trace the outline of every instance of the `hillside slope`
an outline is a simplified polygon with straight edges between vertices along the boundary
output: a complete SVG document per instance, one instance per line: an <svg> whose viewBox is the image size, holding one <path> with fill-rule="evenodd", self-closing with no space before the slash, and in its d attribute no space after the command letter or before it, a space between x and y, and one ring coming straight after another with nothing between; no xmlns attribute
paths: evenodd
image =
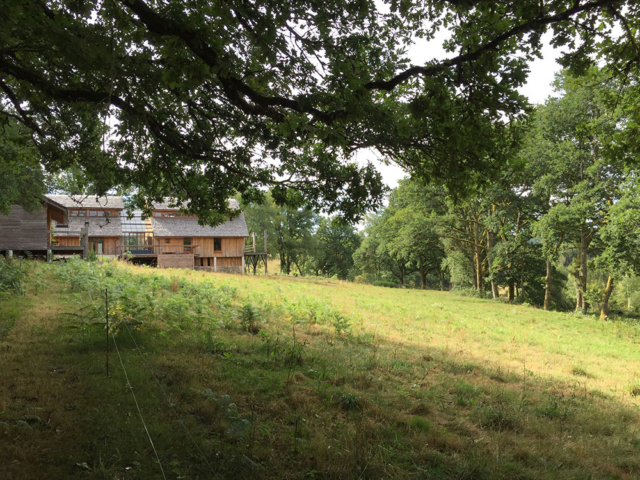
<svg viewBox="0 0 640 480"><path fill-rule="evenodd" d="M391 289L316 279L238 276L185 271L161 271L115 264L101 265L73 262L66 265L29 264L27 296L2 296L0 306L0 394L0 465L8 466L8 478L162 478L158 459L167 478L470 478L636 478L640 473L640 433L637 409L640 331L634 326L462 297L442 292ZM115 335L110 340L110 379L105 376L104 288L110 293L109 314ZM157 454L152 450L129 387L133 390Z"/></svg>

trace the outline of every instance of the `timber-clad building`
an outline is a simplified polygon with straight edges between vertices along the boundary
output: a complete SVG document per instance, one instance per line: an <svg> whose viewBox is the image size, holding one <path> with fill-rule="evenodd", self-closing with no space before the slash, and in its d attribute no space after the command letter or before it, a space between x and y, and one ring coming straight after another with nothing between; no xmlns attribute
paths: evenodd
<svg viewBox="0 0 640 480"><path fill-rule="evenodd" d="M116 196L98 197L92 196L46 195L42 202L42 212L31 214L14 205L9 216L0 216L0 251L29 251L37 255L51 252L55 254L81 253L84 249L100 255L125 257L154 264L160 267L193 268L242 273L244 269L245 242L249 235L244 214L235 200L230 200L230 206L238 211L238 215L215 227L199 225L197 217L184 215L178 208L172 207L171 199L153 206L151 218L142 218L141 212L133 212L133 218L128 217L122 197Z"/></svg>

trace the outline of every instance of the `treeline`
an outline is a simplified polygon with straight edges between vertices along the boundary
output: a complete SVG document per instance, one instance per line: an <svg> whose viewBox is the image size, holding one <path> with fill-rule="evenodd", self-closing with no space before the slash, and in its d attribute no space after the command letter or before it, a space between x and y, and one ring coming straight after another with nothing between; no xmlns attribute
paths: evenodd
<svg viewBox="0 0 640 480"><path fill-rule="evenodd" d="M362 239L354 227L341 221L337 218L328 218L320 216L308 208L295 208L277 205L269 192L262 204L245 204L244 209L249 231L260 234L267 230L268 250L271 255L279 260L280 273L288 275L311 276L325 276L343 279L353 279L358 272L355 268L353 255L359 247Z"/></svg>
<svg viewBox="0 0 640 480"><path fill-rule="evenodd" d="M370 283L444 289L463 289L483 297L530 303L547 309L587 311L599 311L604 319L612 308L630 313L640 305L639 282L635 276L640 268L640 189L634 165L638 156L637 99L628 94L626 86L611 80L596 69L577 79L563 72L555 81L556 95L534 111L529 121L518 124L508 147L512 149L512 161L496 175L477 179L478 188L461 198L452 196L445 188L407 179L391 192L387 208L368 217L363 233L305 210L278 209L271 201L248 214L250 225L257 230L270 227L272 250L278 252L283 273L326 275Z"/></svg>

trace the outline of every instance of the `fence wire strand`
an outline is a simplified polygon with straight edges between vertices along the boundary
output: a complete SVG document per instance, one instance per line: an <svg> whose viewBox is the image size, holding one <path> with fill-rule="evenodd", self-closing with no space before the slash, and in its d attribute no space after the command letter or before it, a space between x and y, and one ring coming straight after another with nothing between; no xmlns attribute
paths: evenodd
<svg viewBox="0 0 640 480"><path fill-rule="evenodd" d="M125 367L117 344L116 339L112 331L110 332L114 342L115 348L125 375L125 379L134 399L137 410L140 418L142 422L146 433L155 455L162 474L164 480L166 480L166 476L153 441L150 434L145 421L143 417L136 397L134 392Z"/></svg>
<svg viewBox="0 0 640 480"><path fill-rule="evenodd" d="M153 371L135 339L126 321L123 322L136 348L140 354L147 368L158 385L165 399L173 411L178 421L200 454L215 478L217 478L217 474L207 459L206 456L184 423L177 411L174 405L170 400L166 392L161 383Z"/></svg>

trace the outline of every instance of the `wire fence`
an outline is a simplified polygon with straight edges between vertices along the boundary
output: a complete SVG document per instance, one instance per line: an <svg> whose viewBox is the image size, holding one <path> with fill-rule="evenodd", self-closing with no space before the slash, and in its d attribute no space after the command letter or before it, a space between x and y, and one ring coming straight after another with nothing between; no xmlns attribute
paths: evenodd
<svg viewBox="0 0 640 480"><path fill-rule="evenodd" d="M218 478L217 474L198 443L189 430L180 416L174 404L170 399L162 384L154 372L135 338L127 321L122 322L125 327L136 349L143 361L150 374L157 384L164 398L171 408L178 422L189 438L211 472L214 478ZM163 479L167 479L158 453L146 422L145 421L128 374L115 336L109 326L108 319L108 291L105 289L105 320L107 327L107 338L111 338L114 344L116 352L123 370L128 387L132 395L140 418L144 427L144 430L152 448L160 469ZM107 344L107 376L109 371L108 368L108 341Z"/></svg>

